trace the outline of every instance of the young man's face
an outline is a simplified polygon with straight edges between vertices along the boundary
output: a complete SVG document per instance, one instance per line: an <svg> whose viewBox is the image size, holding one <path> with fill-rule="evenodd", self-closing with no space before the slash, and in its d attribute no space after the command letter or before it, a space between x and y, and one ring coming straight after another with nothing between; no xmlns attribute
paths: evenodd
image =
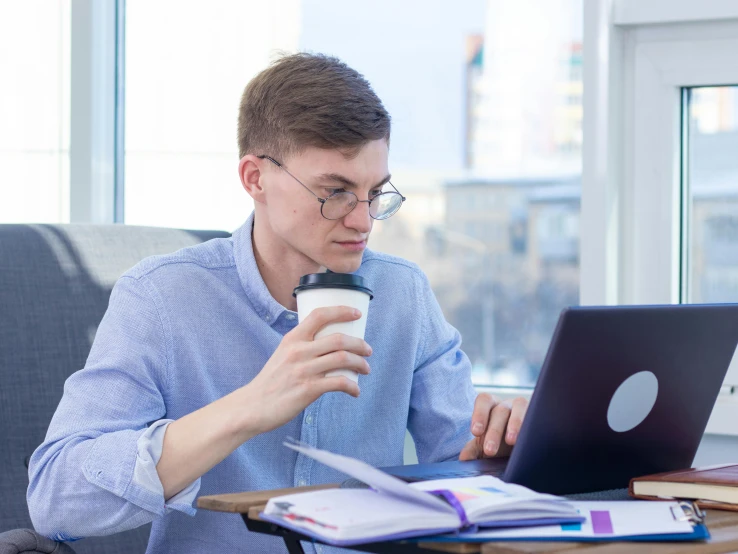
<svg viewBox="0 0 738 554"><path fill-rule="evenodd" d="M369 214L369 203L359 202L351 212L340 219L328 220L321 215L321 203L294 179L298 179L316 195L321 198L326 198L335 192L346 190L352 192L361 200L370 199L389 179L387 142L383 139L370 142L354 157L348 160L340 151L310 148L285 160L278 160L287 171L270 164L265 189L265 209L274 238L284 243L287 249L335 272L352 273L359 268L374 221Z"/></svg>

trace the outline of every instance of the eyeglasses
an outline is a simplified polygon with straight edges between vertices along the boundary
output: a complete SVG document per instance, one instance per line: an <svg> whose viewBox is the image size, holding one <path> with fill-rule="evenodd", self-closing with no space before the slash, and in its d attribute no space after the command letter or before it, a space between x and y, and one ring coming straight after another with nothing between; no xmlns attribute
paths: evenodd
<svg viewBox="0 0 738 554"><path fill-rule="evenodd" d="M367 200L360 200L352 191L341 191L335 192L326 198L322 198L317 195L308 187L293 175L279 162L267 155L257 155L261 159L266 159L282 169L316 198L321 204L321 214L325 219L332 220L341 219L347 215L361 202L369 203L369 215L376 220L386 220L397 212L406 198L399 193L392 183L387 183L396 190L392 191L381 192Z"/></svg>

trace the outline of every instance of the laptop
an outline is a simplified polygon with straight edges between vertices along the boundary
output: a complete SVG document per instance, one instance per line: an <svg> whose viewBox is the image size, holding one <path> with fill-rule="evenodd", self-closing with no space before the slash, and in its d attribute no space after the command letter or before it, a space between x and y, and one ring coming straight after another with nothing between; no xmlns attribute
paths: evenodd
<svg viewBox="0 0 738 554"><path fill-rule="evenodd" d="M690 467L738 343L738 304L696 305L577 307L567 308L561 313L517 442L509 459L491 459L408 465L381 469L406 481L411 481L490 474L537 491L555 494L571 494L625 488L633 477Z"/></svg>

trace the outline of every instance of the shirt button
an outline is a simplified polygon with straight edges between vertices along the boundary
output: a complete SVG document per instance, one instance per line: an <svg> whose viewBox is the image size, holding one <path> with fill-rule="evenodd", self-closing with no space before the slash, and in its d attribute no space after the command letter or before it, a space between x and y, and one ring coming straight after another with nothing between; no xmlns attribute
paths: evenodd
<svg viewBox="0 0 738 554"><path fill-rule="evenodd" d="M306 424L311 425L313 421L313 417L312 414L308 414L305 419Z"/></svg>
<svg viewBox="0 0 738 554"><path fill-rule="evenodd" d="M271 316L270 314L266 314L264 318L267 322L271 321Z"/></svg>
<svg viewBox="0 0 738 554"><path fill-rule="evenodd" d="M307 485L307 483L304 479L300 479L298 482L298 486L303 487Z"/></svg>
<svg viewBox="0 0 738 554"><path fill-rule="evenodd" d="M286 319L291 321L294 320L295 320L296 316L293 314L289 313L286 315Z"/></svg>

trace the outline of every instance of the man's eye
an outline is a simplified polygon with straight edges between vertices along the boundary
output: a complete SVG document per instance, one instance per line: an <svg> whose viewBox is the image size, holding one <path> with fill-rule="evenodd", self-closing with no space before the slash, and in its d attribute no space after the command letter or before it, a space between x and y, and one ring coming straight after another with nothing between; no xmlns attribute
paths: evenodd
<svg viewBox="0 0 738 554"><path fill-rule="evenodd" d="M370 191L370 193L369 194L372 199L382 193L382 189L377 189Z"/></svg>
<svg viewBox="0 0 738 554"><path fill-rule="evenodd" d="M343 188L328 188L330 189L326 189L327 194L330 195L336 194L338 193L345 192L345 189Z"/></svg>

